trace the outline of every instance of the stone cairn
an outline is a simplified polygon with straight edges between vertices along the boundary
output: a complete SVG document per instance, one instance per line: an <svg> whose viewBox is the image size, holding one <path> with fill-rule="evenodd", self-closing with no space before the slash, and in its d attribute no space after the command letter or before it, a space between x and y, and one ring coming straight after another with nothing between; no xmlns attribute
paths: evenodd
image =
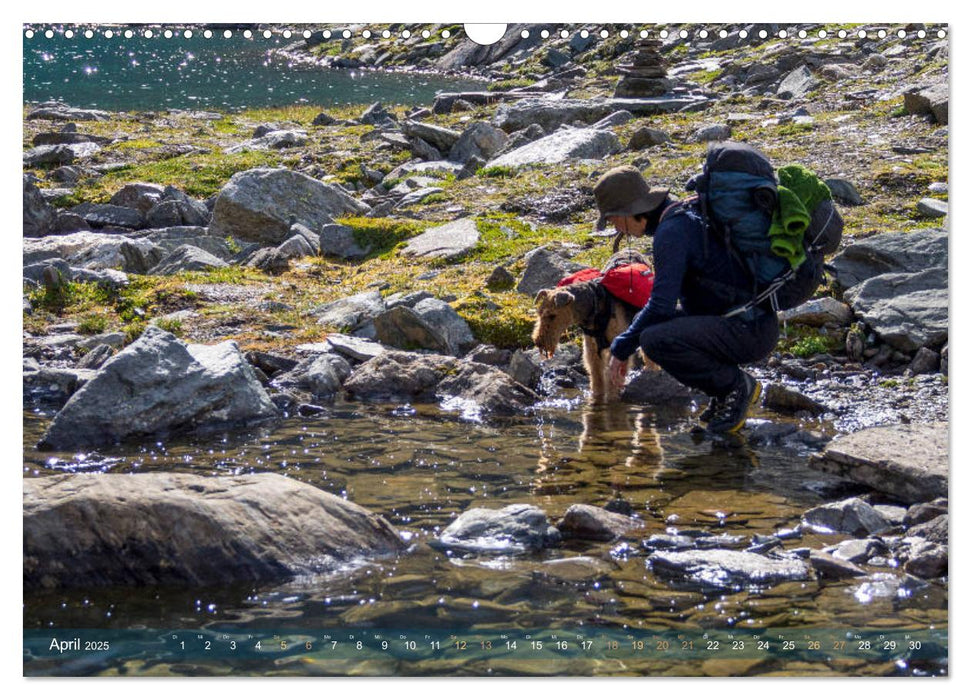
<svg viewBox="0 0 971 700"><path fill-rule="evenodd" d="M668 78L659 49L663 43L655 39L641 39L636 43L637 49L631 63L627 64L620 64L616 67L623 76L615 89L615 97L622 98L649 97L659 96L671 91L673 84Z"/></svg>

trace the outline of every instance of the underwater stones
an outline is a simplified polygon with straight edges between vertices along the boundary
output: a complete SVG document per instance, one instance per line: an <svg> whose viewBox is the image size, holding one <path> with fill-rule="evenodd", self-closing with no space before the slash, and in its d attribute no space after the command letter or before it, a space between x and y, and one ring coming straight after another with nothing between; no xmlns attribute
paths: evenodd
<svg viewBox="0 0 971 700"><path fill-rule="evenodd" d="M595 506L583 504L573 504L557 524L557 528L565 539L575 539L605 541L610 541L623 536L629 532L644 527L643 521L624 515L611 512Z"/></svg>
<svg viewBox="0 0 971 700"><path fill-rule="evenodd" d="M170 473L136 474L76 474L23 480L23 577L25 590L106 586L204 585L280 580L299 575L330 573L362 559L393 555L405 547L387 520L343 499L293 479L270 473L228 477L210 477ZM275 527L266 527L267 514L272 514Z"/></svg>
<svg viewBox="0 0 971 700"><path fill-rule="evenodd" d="M437 549L460 554L474 554L507 555L538 551L558 542L561 536L558 530L550 525L545 513L537 507L526 504L514 504L497 510L482 508L473 508L463 513L444 530L439 538L429 543Z"/></svg>
<svg viewBox="0 0 971 700"><path fill-rule="evenodd" d="M140 338L106 362L94 377L73 395L66 405L56 414L39 445L45 449L69 449L77 447L108 444L127 438L184 432L216 426L245 423L276 417L277 412L234 341L209 346L183 343L173 335L150 325Z"/></svg>

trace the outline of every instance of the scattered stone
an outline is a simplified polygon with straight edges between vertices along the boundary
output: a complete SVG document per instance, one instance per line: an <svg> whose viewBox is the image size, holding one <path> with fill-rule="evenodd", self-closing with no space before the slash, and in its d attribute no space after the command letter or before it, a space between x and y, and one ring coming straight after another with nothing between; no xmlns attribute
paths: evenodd
<svg viewBox="0 0 971 700"><path fill-rule="evenodd" d="M949 530L949 517L947 512L932 519L922 523L914 525L906 532L909 537L920 537L936 544L947 544L949 540L948 532Z"/></svg>
<svg viewBox="0 0 971 700"><path fill-rule="evenodd" d="M106 204L83 203L70 209L71 213L81 217L91 227L116 227L132 229L144 228L146 222L145 218L138 210L134 209Z"/></svg>
<svg viewBox="0 0 971 700"><path fill-rule="evenodd" d="M369 208L355 200L338 187L322 183L304 174L283 168L259 168L234 174L220 192L215 204L210 225L210 235L277 245L289 235L291 225L298 222L313 231L319 231L324 225L333 223L333 218L350 214L366 214Z"/></svg>
<svg viewBox="0 0 971 700"><path fill-rule="evenodd" d="M204 250L191 245L181 245L164 258L147 273L151 275L171 275L186 271L206 271L228 267L226 262Z"/></svg>
<svg viewBox="0 0 971 700"><path fill-rule="evenodd" d="M913 353L924 346L941 347L948 340L949 300L947 269L942 266L915 273L889 273L870 278L845 292L844 297L850 304L855 314L885 342L893 348L905 353Z"/></svg>
<svg viewBox="0 0 971 700"><path fill-rule="evenodd" d="M426 402L434 400L436 388L447 373L455 371L457 360L453 357L443 355L425 354L389 350L380 356L368 361L357 367L345 383L344 388L349 397L373 400Z"/></svg>
<svg viewBox="0 0 971 700"><path fill-rule="evenodd" d="M909 91L904 94L904 109L907 114L930 114L937 123L948 125L948 110L949 90L946 82L937 86Z"/></svg>
<svg viewBox="0 0 971 700"><path fill-rule="evenodd" d="M439 538L430 542L435 548L459 554L474 554L507 555L538 551L557 543L561 534L550 525L544 512L534 506L525 504L514 504L498 510L474 508L463 513L444 530Z"/></svg>
<svg viewBox="0 0 971 700"><path fill-rule="evenodd" d="M394 209L399 209L419 204L430 196L445 191L439 187L425 187L411 192L407 194L399 200Z"/></svg>
<svg viewBox="0 0 971 700"><path fill-rule="evenodd" d="M882 532L888 529L891 525L880 513L862 499L854 497L841 501L822 505L808 510L803 516L803 525L818 532L829 533L844 533L853 535L858 537Z"/></svg>
<svg viewBox="0 0 971 700"><path fill-rule="evenodd" d="M337 120L333 117L324 112L322 112L315 116L312 122L312 126L329 126L337 123Z"/></svg>
<svg viewBox="0 0 971 700"><path fill-rule="evenodd" d="M126 184L110 198L109 204L116 206L137 210L144 215L161 201L165 188L160 185L139 182Z"/></svg>
<svg viewBox="0 0 971 700"><path fill-rule="evenodd" d="M574 539L604 541L610 541L616 539L644 526L643 522L625 515L614 513L594 506L582 504L573 504L567 511L557 526L564 539Z"/></svg>
<svg viewBox="0 0 971 700"><path fill-rule="evenodd" d="M633 119L633 115L629 112L625 110L621 110L613 113L607 116L591 125L592 129L608 129L626 124Z"/></svg>
<svg viewBox="0 0 971 700"><path fill-rule="evenodd" d="M916 207L919 213L928 218L942 218L948 215L948 201L931 198L925 198L918 201Z"/></svg>
<svg viewBox="0 0 971 700"><path fill-rule="evenodd" d="M380 343L361 338L336 333L332 333L327 336L325 343L336 352L355 361L365 362L385 352L387 348Z"/></svg>
<svg viewBox="0 0 971 700"><path fill-rule="evenodd" d="M377 126L394 126L396 123L396 117L384 107L379 101L369 106L358 120L361 124L369 124Z"/></svg>
<svg viewBox="0 0 971 700"><path fill-rule="evenodd" d="M488 163L486 167L519 167L536 164L558 164L570 160L587 159L600 160L621 150L617 137L610 131L586 128L580 129L564 129L514 150L507 152Z"/></svg>
<svg viewBox="0 0 971 700"><path fill-rule="evenodd" d="M43 119L68 122L85 121L105 121L111 116L107 111L72 108L63 103L49 102L41 105L29 112L25 118L26 120Z"/></svg>
<svg viewBox="0 0 971 700"><path fill-rule="evenodd" d="M747 423L748 433L748 441L752 444L758 445L762 444L769 445L777 444L786 438L795 434L799 430L796 426L789 423L778 423L770 421L759 421L751 420Z"/></svg>
<svg viewBox="0 0 971 700"><path fill-rule="evenodd" d="M518 292L534 296L541 290L553 288L565 276L584 268L584 266L570 261L562 257L547 247L540 247L526 254L527 260L527 265L522 278L516 288Z"/></svg>
<svg viewBox="0 0 971 700"><path fill-rule="evenodd" d="M926 522L944 514L948 513L948 498L937 498L930 502L915 504L908 509L904 517L903 524L908 527Z"/></svg>
<svg viewBox="0 0 971 700"><path fill-rule="evenodd" d="M838 285L843 289L848 289L870 278L887 273L915 273L938 267L948 267L948 234L940 229L925 229L906 233L888 233L848 245L832 261Z"/></svg>
<svg viewBox="0 0 971 700"><path fill-rule="evenodd" d="M95 346L81 358L77 366L80 369L96 370L101 368L104 363L114 354L114 350L110 344L102 343Z"/></svg>
<svg viewBox="0 0 971 700"><path fill-rule="evenodd" d="M510 139L505 132L485 122L474 122L465 129L449 151L449 160L465 163L473 156L488 161L504 150Z"/></svg>
<svg viewBox="0 0 971 700"><path fill-rule="evenodd" d="M171 334L150 325L140 338L109 360L89 382L76 393L54 417L39 445L39 449L67 449L112 443L127 438L180 432L219 425L236 424L276 417L276 410L233 340L211 346L187 345Z"/></svg>
<svg viewBox="0 0 971 700"><path fill-rule="evenodd" d="M495 268L486 280L485 284L488 289L495 292L510 290L515 284L515 277L504 267L500 265Z"/></svg>
<svg viewBox="0 0 971 700"><path fill-rule="evenodd" d="M802 65L791 72L782 80L776 92L777 96L783 99L789 99L800 98L817 86L817 82L809 69L806 65Z"/></svg>
<svg viewBox="0 0 971 700"><path fill-rule="evenodd" d="M507 371L512 378L521 385L532 388L537 386L543 373L543 369L537 360L529 354L518 348L509 359Z"/></svg>
<svg viewBox="0 0 971 700"><path fill-rule="evenodd" d="M887 553L887 547L878 539L855 539L842 541L831 551L832 555L840 559L859 564L865 563L875 556L882 555Z"/></svg>
<svg viewBox="0 0 971 700"><path fill-rule="evenodd" d="M664 132L659 130L646 127L641 127L632 134L628 146L628 150L639 150L663 144L671 140L670 136Z"/></svg>
<svg viewBox="0 0 971 700"><path fill-rule="evenodd" d="M63 258L73 267L82 267L92 270L120 269L126 272L144 274L161 260L167 251L148 240L130 238L117 234L79 232L68 234L25 239L22 246L24 265L56 258Z"/></svg>
<svg viewBox="0 0 971 700"><path fill-rule="evenodd" d="M325 304L315 309L314 313L319 314L318 321L319 325L329 326L345 332L353 332L358 331L369 325L373 325L373 320L379 315L385 311L385 304L379 291L361 293Z"/></svg>
<svg viewBox="0 0 971 700"><path fill-rule="evenodd" d="M845 326L853 321L853 312L849 305L829 297L812 299L792 309L780 312L779 317L785 322L816 327L825 326Z"/></svg>
<svg viewBox="0 0 971 700"><path fill-rule="evenodd" d="M834 200L838 203L853 206L858 206L864 203L855 186L850 182L844 179L836 178L830 178L825 180L825 184L829 187Z"/></svg>
<svg viewBox="0 0 971 700"><path fill-rule="evenodd" d="M911 375L929 374L937 372L940 366L941 359L938 353L925 347L918 348L918 350L908 368Z"/></svg>
<svg viewBox="0 0 971 700"><path fill-rule="evenodd" d="M319 242L321 254L337 257L343 259L358 259L366 257L373 247L359 243L354 234L354 229L346 225L331 223L320 228Z"/></svg>
<svg viewBox="0 0 971 700"><path fill-rule="evenodd" d="M732 130L730 126L726 125L709 125L701 128L694 132L689 141L698 143L716 141L723 141L731 138Z"/></svg>
<svg viewBox="0 0 971 700"><path fill-rule="evenodd" d="M461 132L438 126L410 120L405 120L401 125L401 130L406 136L426 142L442 153L449 153L462 136Z"/></svg>
<svg viewBox="0 0 971 700"><path fill-rule="evenodd" d="M80 474L23 479L24 590L110 586L165 586L196 587L278 580L295 576L335 572L363 559L398 554L405 546L387 520L361 507L302 482L272 473L227 477L210 477L170 473ZM266 528L267 514L271 514L278 526Z"/></svg>
<svg viewBox="0 0 971 700"><path fill-rule="evenodd" d="M409 240L407 246L401 251L401 255L425 258L441 258L452 261L459 259L473 250L478 243L480 235L475 220L470 217L453 221L444 225L428 229L423 233Z"/></svg>
<svg viewBox="0 0 971 700"><path fill-rule="evenodd" d="M498 367L508 365L511 360L512 355L512 351L505 349L501 349L491 345L481 344L468 353L467 358L471 361Z"/></svg>
<svg viewBox="0 0 971 700"><path fill-rule="evenodd" d="M46 201L37 187L24 176L23 181L23 237L39 238L48 235L51 231L54 225L56 217L56 212Z"/></svg>
<svg viewBox="0 0 971 700"><path fill-rule="evenodd" d="M809 567L801 559L775 559L753 553L719 549L706 550L692 550L680 552L653 552L648 559L648 566L660 577L677 579L688 585L705 590L739 590L754 587L771 586L782 582L806 580L809 576Z"/></svg>
<svg viewBox="0 0 971 700"><path fill-rule="evenodd" d="M829 410L826 406L801 393L777 383L773 383L766 387L763 403L766 408L786 413L795 413L806 412L812 415L819 415Z"/></svg>

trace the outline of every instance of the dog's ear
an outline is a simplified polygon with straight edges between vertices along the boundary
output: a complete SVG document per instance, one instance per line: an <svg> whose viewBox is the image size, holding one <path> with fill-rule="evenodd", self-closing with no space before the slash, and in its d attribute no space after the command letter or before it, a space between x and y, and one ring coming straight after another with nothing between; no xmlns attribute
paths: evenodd
<svg viewBox="0 0 971 700"><path fill-rule="evenodd" d="M548 299L550 290L543 289L538 292L535 298L535 302L538 306L540 304Z"/></svg>
<svg viewBox="0 0 971 700"><path fill-rule="evenodd" d="M558 308L569 304L575 301L575 297L572 293L565 291L560 291L555 294L554 298L554 305Z"/></svg>

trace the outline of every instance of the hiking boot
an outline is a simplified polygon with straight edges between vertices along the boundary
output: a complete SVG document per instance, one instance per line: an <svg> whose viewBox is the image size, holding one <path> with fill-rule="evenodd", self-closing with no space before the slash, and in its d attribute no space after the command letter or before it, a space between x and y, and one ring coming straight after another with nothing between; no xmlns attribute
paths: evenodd
<svg viewBox="0 0 971 700"><path fill-rule="evenodd" d="M703 423L709 423L721 408L724 401L724 399L712 396L705 410L699 415L698 420Z"/></svg>
<svg viewBox="0 0 971 700"><path fill-rule="evenodd" d="M745 422L749 409L757 403L761 395L761 384L749 374L742 372L742 378L723 400L708 423L708 431L720 433L733 433L741 429Z"/></svg>

